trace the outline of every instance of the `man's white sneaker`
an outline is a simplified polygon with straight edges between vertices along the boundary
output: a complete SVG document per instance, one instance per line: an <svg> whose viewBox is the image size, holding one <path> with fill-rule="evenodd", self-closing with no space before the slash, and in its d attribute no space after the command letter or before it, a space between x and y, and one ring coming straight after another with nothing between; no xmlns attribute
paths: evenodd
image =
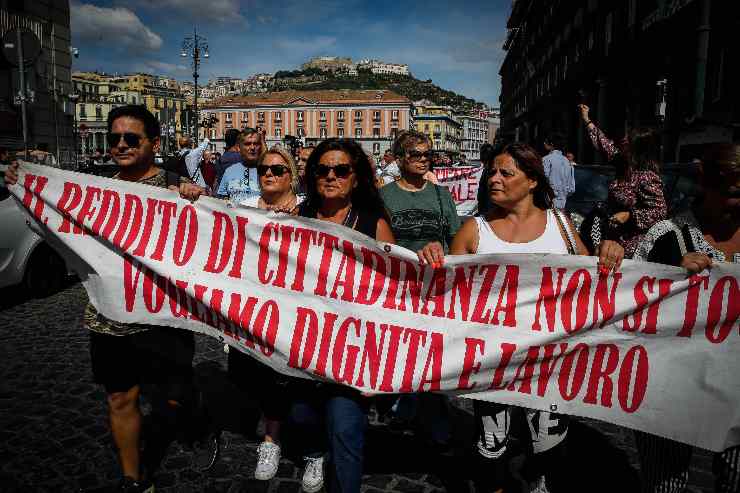
<svg viewBox="0 0 740 493"><path fill-rule="evenodd" d="M302 489L307 493L315 493L321 490L324 484L324 472L323 468L324 462L324 457L306 457L306 466L302 480Z"/></svg>
<svg viewBox="0 0 740 493"><path fill-rule="evenodd" d="M255 478L258 480L269 480L273 478L277 472L281 454L281 449L279 445L271 442L262 442L258 448L258 459L255 471Z"/></svg>

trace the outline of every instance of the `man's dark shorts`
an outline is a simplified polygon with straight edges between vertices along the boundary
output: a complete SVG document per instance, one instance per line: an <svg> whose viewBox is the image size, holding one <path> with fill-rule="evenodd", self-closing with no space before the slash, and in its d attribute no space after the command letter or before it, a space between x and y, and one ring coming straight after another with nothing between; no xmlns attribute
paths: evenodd
<svg viewBox="0 0 740 493"><path fill-rule="evenodd" d="M188 330L165 327L155 327L149 330L124 336L108 335L90 331L90 349L93 374L96 382L104 385L107 394L127 391L139 384L160 384L169 389L167 397L177 401L181 398L180 394L192 384L192 364L195 348L194 333Z"/></svg>

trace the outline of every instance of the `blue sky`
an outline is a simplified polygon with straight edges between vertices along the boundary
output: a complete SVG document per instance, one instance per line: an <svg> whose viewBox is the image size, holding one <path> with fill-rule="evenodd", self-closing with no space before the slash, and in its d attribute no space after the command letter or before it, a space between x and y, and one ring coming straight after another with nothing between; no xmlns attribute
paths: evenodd
<svg viewBox="0 0 740 493"><path fill-rule="evenodd" d="M374 58L390 62L406 63L417 78L431 79L439 86L496 106L500 90L499 67L504 55L502 46L506 33L505 25L511 4L510 0L409 1L292 0L73 0L71 4L72 44L80 50L79 58L74 61L74 70L95 70L120 73L138 71L171 76L184 80L192 78L188 60L179 57L182 40L197 25L198 31L207 37L211 57L201 67L201 77L205 80L219 75L245 77L255 73L294 69L313 56L326 55L349 56L354 60Z"/></svg>

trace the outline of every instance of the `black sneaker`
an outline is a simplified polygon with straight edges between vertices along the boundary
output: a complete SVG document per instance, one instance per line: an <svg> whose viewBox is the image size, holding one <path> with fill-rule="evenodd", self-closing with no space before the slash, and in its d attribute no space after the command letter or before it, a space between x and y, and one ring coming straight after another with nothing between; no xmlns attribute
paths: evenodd
<svg viewBox="0 0 740 493"><path fill-rule="evenodd" d="M220 451L220 432L210 432L203 439L195 441L192 446L193 455L192 458L192 466L196 471L204 472L212 468L218 458Z"/></svg>
<svg viewBox="0 0 740 493"><path fill-rule="evenodd" d="M130 477L124 476L120 481L113 491L120 493L155 493L155 487L151 481L143 479L137 481Z"/></svg>

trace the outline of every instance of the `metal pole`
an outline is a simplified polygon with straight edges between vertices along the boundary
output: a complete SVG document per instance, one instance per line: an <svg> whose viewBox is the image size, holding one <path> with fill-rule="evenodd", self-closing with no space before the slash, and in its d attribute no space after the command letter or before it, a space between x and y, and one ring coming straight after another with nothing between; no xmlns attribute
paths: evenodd
<svg viewBox="0 0 740 493"><path fill-rule="evenodd" d="M55 47L55 24L52 23L51 36L52 63L53 67L52 75L53 107L53 114L55 135L56 153L56 158L58 166L61 168L60 149L60 141L58 119L58 105L57 82L56 50Z"/></svg>
<svg viewBox="0 0 740 493"><path fill-rule="evenodd" d="M20 95L22 114L22 128L24 144L24 156L27 161L28 159L28 142L27 119L26 94L25 79L25 68L23 54L21 30L17 28L16 32L17 36L17 48L19 68L20 91Z"/></svg>

